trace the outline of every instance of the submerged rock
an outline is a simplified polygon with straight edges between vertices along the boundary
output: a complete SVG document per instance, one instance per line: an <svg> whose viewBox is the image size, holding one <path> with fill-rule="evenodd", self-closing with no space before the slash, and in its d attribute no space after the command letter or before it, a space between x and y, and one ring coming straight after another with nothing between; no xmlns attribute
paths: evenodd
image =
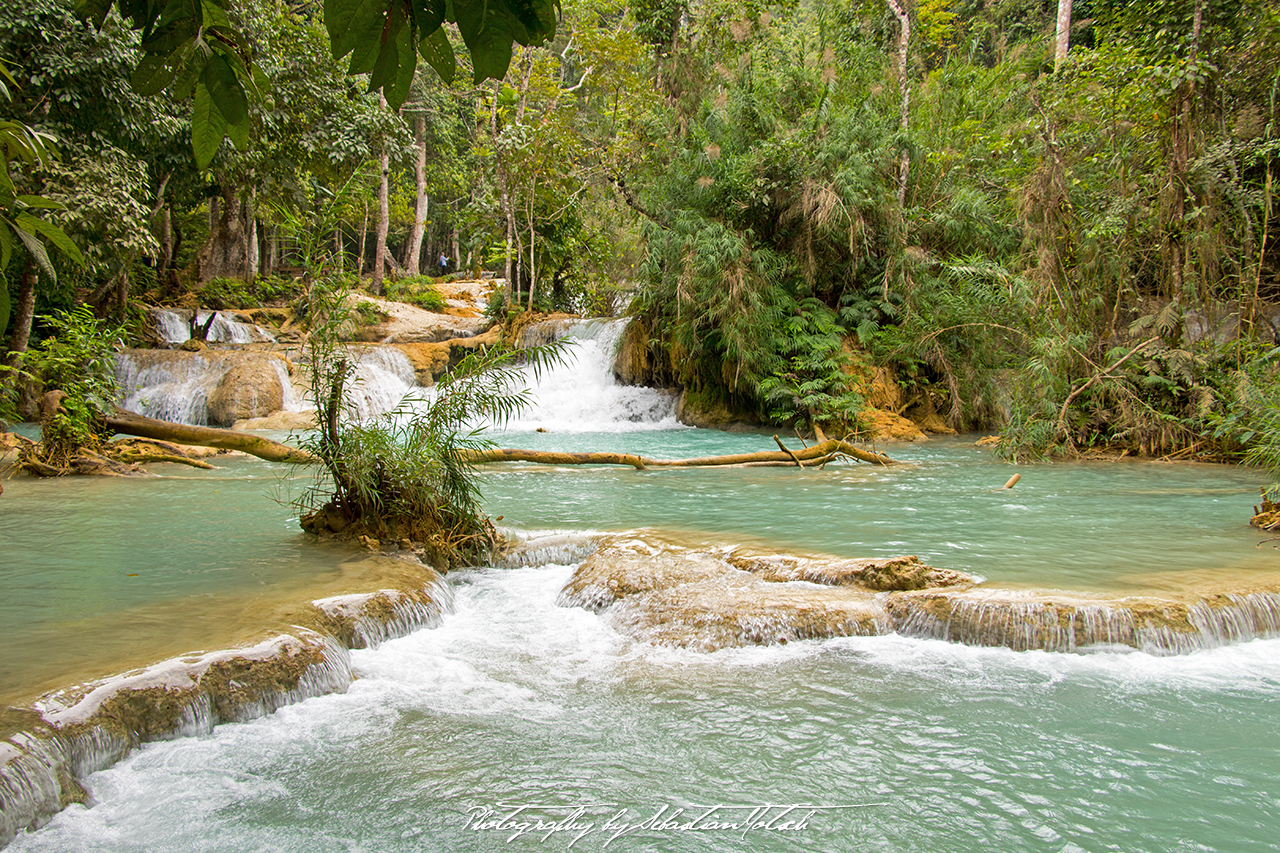
<svg viewBox="0 0 1280 853"><path fill-rule="evenodd" d="M1280 578L1231 593L1194 587L1163 595L1115 596L985 587L963 573L928 566L914 556L855 560L746 552L738 549L690 548L633 536L609 538L579 567L561 593L560 604L595 610L622 632L648 642L707 651L743 645L784 643L792 640L893 633L977 645L1062 652L1128 648L1154 654L1176 654L1280 634Z"/></svg>
<svg viewBox="0 0 1280 853"><path fill-rule="evenodd" d="M831 560L717 550L699 550L645 540L616 538L605 543L596 553L584 561L561 593L561 603L603 612L616 628L645 641L707 651L728 647L840 636L882 634L892 630L890 619L876 592L886 588L920 588L973 583L966 575L929 568L913 556L878 560Z"/></svg>

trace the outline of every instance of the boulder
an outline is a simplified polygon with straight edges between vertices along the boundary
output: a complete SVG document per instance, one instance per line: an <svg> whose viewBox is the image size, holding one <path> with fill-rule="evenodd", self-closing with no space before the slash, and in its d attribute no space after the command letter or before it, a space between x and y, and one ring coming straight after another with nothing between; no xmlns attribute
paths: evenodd
<svg viewBox="0 0 1280 853"><path fill-rule="evenodd" d="M656 384L653 360L649 345L650 334L647 325L641 319L633 319L625 328L619 342L617 351L612 368L612 372L619 382L626 385L642 385L651 386Z"/></svg>
<svg viewBox="0 0 1280 853"><path fill-rule="evenodd" d="M259 418L280 410L283 406L284 392L280 368L285 363L277 356L246 353L233 361L208 397L208 415L210 423L222 426L229 426L240 420Z"/></svg>
<svg viewBox="0 0 1280 853"><path fill-rule="evenodd" d="M902 416L889 411L868 407L861 412L860 419L866 426L871 438L878 441L895 442L911 442L928 440L928 435L913 422Z"/></svg>

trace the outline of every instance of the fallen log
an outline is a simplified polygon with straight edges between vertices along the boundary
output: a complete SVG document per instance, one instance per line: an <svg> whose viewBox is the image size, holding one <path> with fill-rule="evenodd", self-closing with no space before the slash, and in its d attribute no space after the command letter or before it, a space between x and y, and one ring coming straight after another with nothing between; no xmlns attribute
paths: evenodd
<svg viewBox="0 0 1280 853"><path fill-rule="evenodd" d="M215 469L213 465L194 456L181 445L145 438L123 438L112 441L105 449L108 456L116 461L129 464L144 464L158 462L181 464L203 469Z"/></svg>
<svg viewBox="0 0 1280 853"><path fill-rule="evenodd" d="M675 460L658 460L631 454L603 452L572 453L501 448L468 451L461 454L461 460L474 464L511 461L558 465L591 464L624 464L639 469L681 467L705 467L761 464L794 466L802 462L821 464L842 456L877 465L895 464L896 460L881 454L874 453L837 439L831 439L797 451L765 451Z"/></svg>
<svg viewBox="0 0 1280 853"><path fill-rule="evenodd" d="M874 453L837 439L830 439L800 450L765 451L674 460L659 460L626 453L541 451L505 448L494 448L459 452L460 461L472 464L496 462L526 462L555 465L607 464L626 465L642 470L653 468L737 466L794 466L806 461L819 466L842 456L877 465L895 464L896 460L882 454ZM300 464L313 463L319 461L307 451L239 431L174 423L146 417L117 408L116 414L107 418L107 424L117 432L181 444L236 450L268 460Z"/></svg>
<svg viewBox="0 0 1280 853"><path fill-rule="evenodd" d="M263 437L227 429L181 424L150 418L117 408L115 414L106 418L107 426L119 433L187 445L203 446L240 451L270 461L300 464L317 462L316 458L306 451Z"/></svg>

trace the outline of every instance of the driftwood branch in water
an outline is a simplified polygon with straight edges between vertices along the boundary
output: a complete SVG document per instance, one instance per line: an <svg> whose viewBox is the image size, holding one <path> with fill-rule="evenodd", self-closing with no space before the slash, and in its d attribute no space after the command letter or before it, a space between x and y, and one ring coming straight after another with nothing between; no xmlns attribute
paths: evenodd
<svg viewBox="0 0 1280 853"><path fill-rule="evenodd" d="M263 437L232 430L174 423L150 418L117 408L114 415L106 418L107 426L120 433L188 445L212 447L239 451L271 461L295 463L311 463L317 461L310 453Z"/></svg>
<svg viewBox="0 0 1280 853"><path fill-rule="evenodd" d="M780 439L778 435L773 435L773 439L780 449L789 456L795 463L796 467L800 468L804 467L803 463L796 454L789 450Z"/></svg>
<svg viewBox="0 0 1280 853"><path fill-rule="evenodd" d="M463 461L474 464L509 461L567 465L580 464L614 464L629 465L639 470L652 468L724 466L728 465L781 464L789 466L811 461L817 464L824 463L838 456L844 456L877 465L890 465L896 461L884 455L873 453L840 440L833 439L796 451L765 451L675 460L660 460L629 454L604 452L574 453L497 448L472 451L461 454Z"/></svg>

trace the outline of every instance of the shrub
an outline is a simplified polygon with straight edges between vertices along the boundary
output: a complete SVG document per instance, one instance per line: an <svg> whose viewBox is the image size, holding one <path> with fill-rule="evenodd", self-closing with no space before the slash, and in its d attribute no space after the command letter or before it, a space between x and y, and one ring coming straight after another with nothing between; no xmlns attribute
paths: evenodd
<svg viewBox="0 0 1280 853"><path fill-rule="evenodd" d="M321 460L325 478L300 499L303 529L318 533L328 530L345 536L368 535L378 538L409 539L424 544L437 566L457 565L480 557L496 543L496 530L479 507L477 486L465 453L491 446L480 431L464 426L484 420L505 421L525 405L527 397L520 366L531 363L535 370L559 358L562 344L517 351L499 348L474 352L441 379L428 400L407 400L396 410L373 421L357 422L347 396L356 368L337 336L350 311L343 289L324 289L317 283L313 316L324 319L313 328L307 347L311 366L311 392L317 403L318 431L303 441L303 446Z"/></svg>
<svg viewBox="0 0 1280 853"><path fill-rule="evenodd" d="M112 433L103 420L114 409L117 392L114 352L121 343L122 329L95 317L86 305L80 303L70 310L41 318L54 332L28 354L27 364L31 374L48 390L60 390L66 395L55 412L47 413L42 425L41 458L45 463L61 468L81 448L97 449Z"/></svg>
<svg viewBox="0 0 1280 853"><path fill-rule="evenodd" d="M439 313L445 311L447 304L444 297L435 289L432 277L419 275L407 277L391 283L386 287L386 295L388 299L414 305L429 311Z"/></svg>

